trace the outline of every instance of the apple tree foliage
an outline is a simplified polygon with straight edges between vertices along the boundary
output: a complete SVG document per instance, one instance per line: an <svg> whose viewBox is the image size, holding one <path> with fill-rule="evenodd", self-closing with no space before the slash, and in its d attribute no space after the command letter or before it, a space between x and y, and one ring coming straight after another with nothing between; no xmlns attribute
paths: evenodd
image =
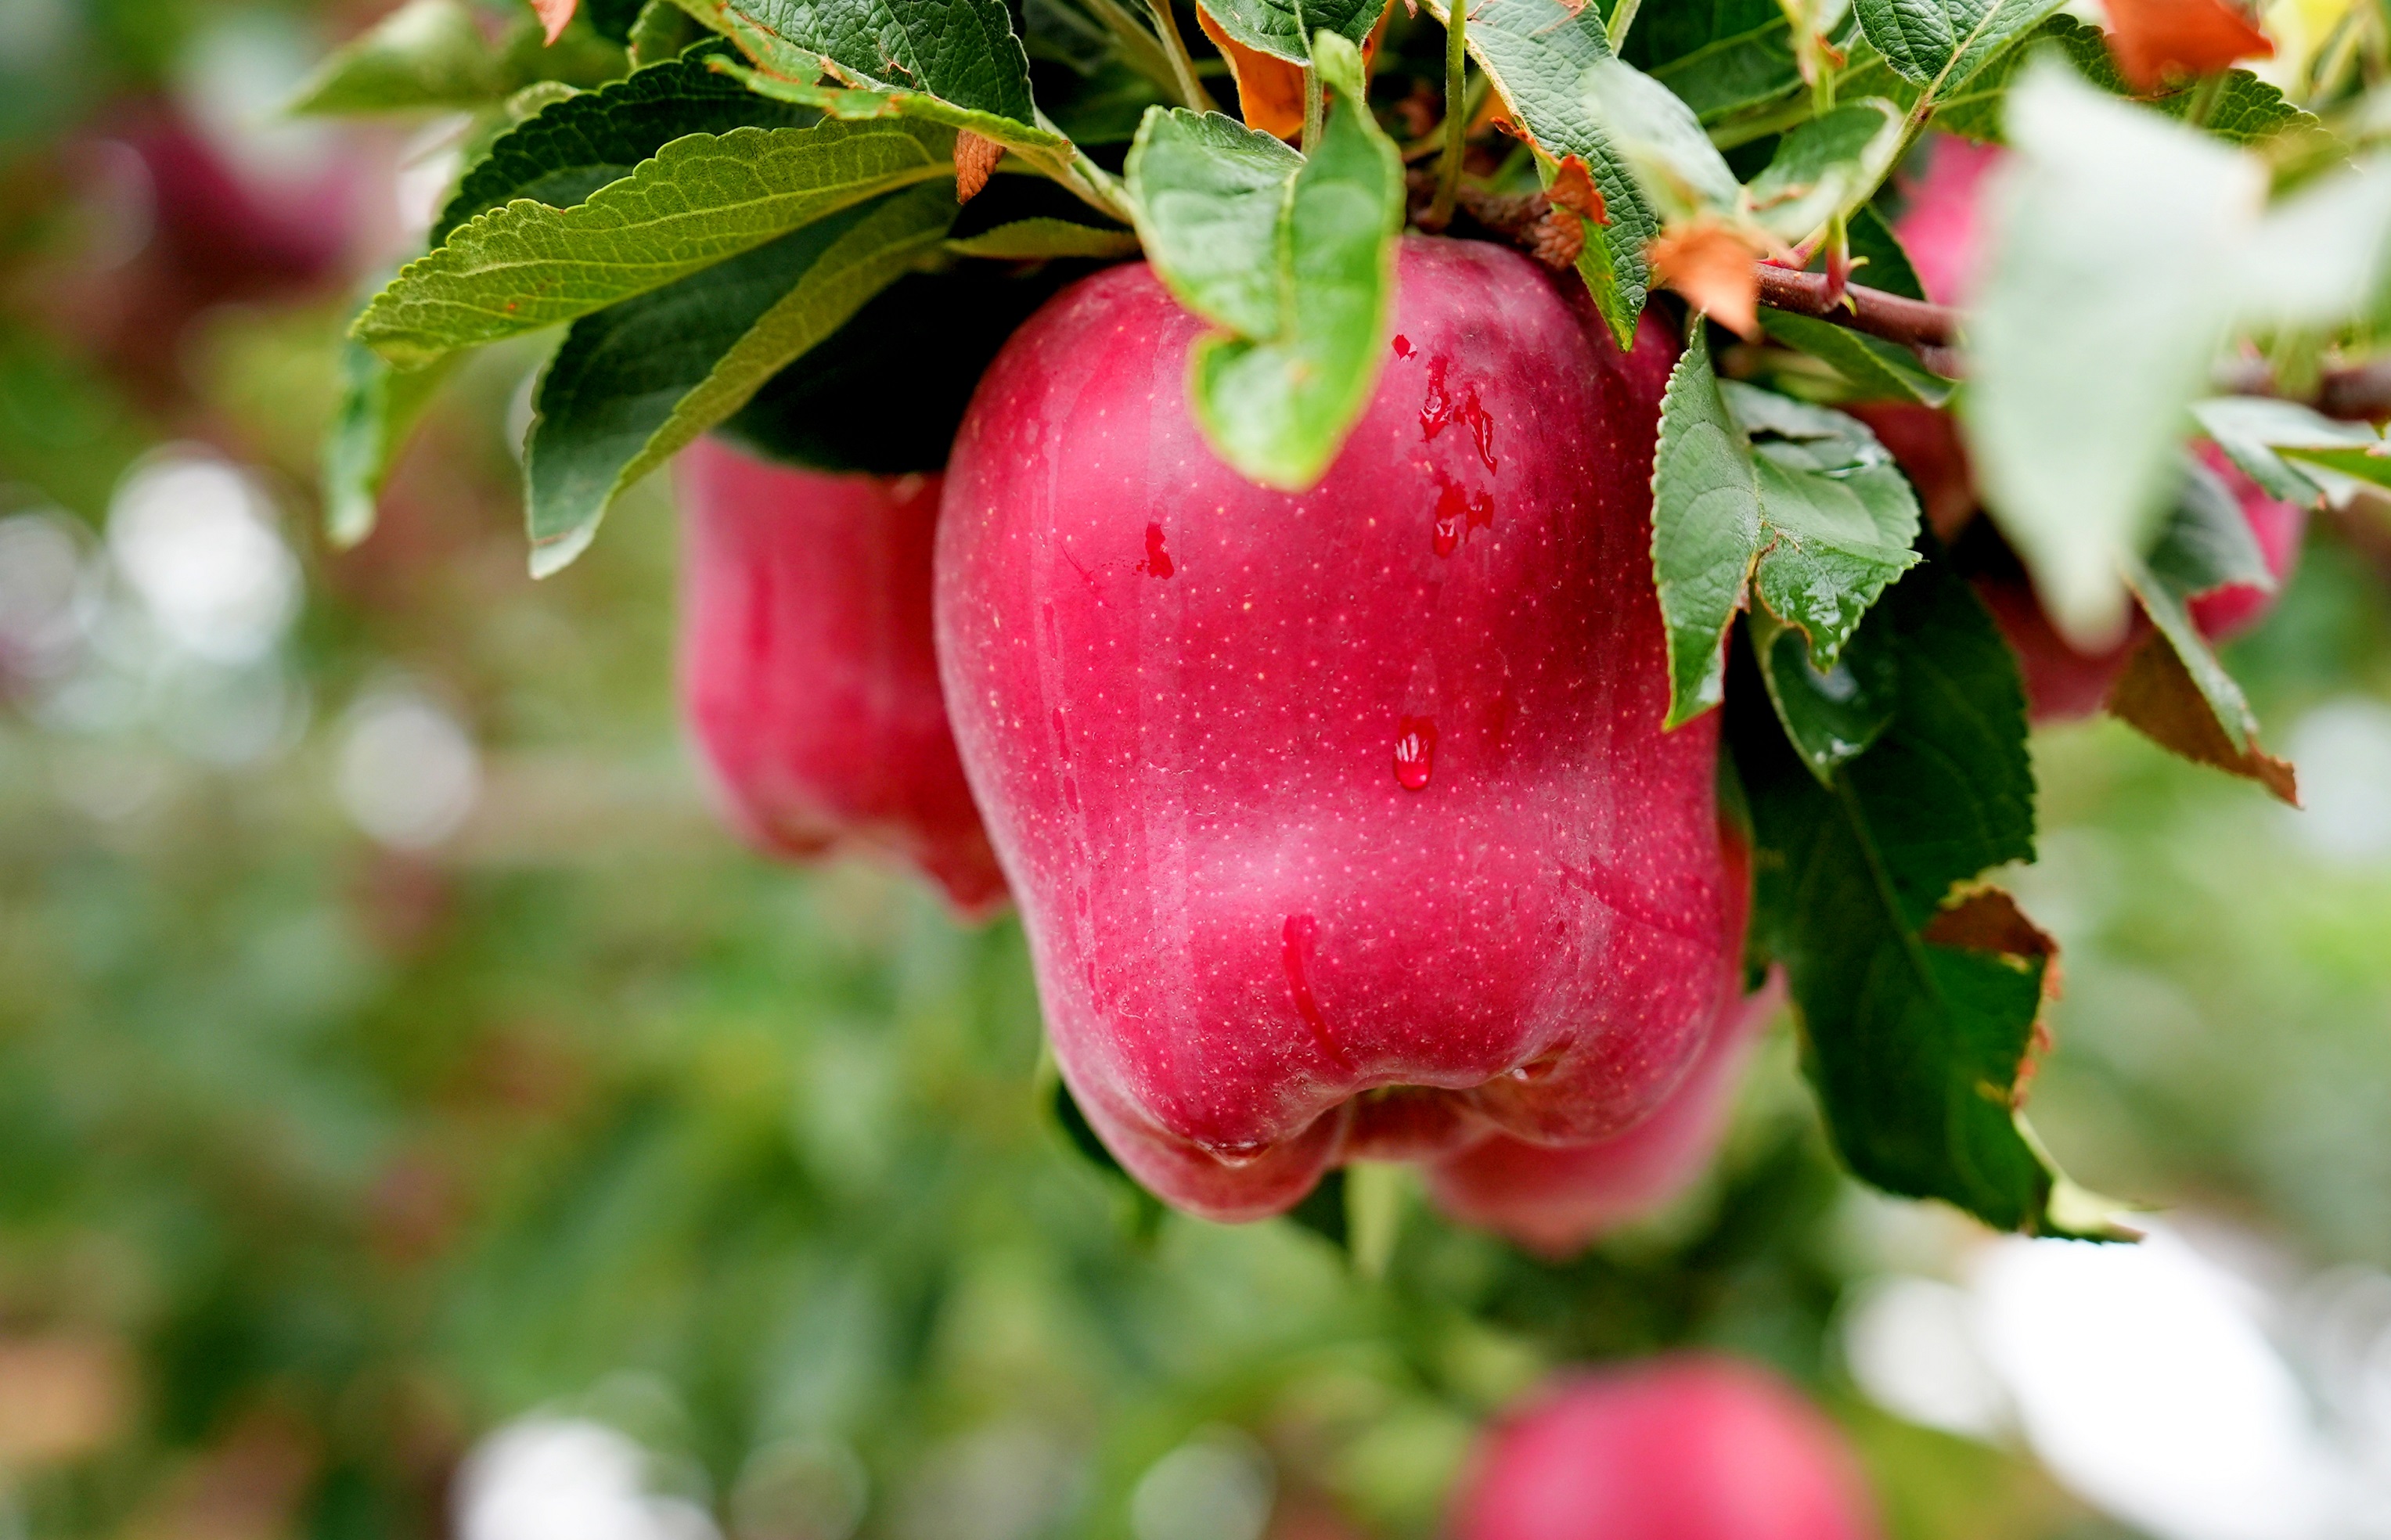
<svg viewBox="0 0 2391 1540"><path fill-rule="evenodd" d="M2391 480L2391 453L2365 421L2300 406L2391 321L2391 183L2380 113L2316 117L2229 60L2180 58L2155 81L2129 82L2104 37L2043 0L1486 0L1389 29L1385 0L1206 0L1196 19L1230 57L1199 62L1169 0L666 0L586 2L589 26L544 49L530 18L494 53L459 0L410 0L326 62L297 105L315 113L473 111L469 156L428 242L357 314L326 473L336 537L363 538L381 476L446 366L465 349L531 332L562 332L539 382L523 466L534 571L570 563L625 487L709 430L803 464L887 472L936 468L976 378L1014 325L1094 264L1142 254L1212 331L1190 366L1190 408L1221 459L1255 481L1299 490L1319 479L1374 391L1407 225L1511 239L1567 270L1622 342L1656 304L1687 339L1668 387L1654 481L1653 576L1667 631L1673 723L1725 712L1728 802L1748 823L1758 877L1751 962L1789 971L1811 1078L1838 1150L1863 1179L2027 1233L2112 1234L2098 1204L2055 1171L2020 1113L2058 960L1994 877L2036 854L2026 704L2016 660L1883 444L1842 403L1893 400L1955 409L1993 523L2061 636L2091 650L2150 620L2112 709L2166 745L2294 797L2295 783L2186 611L2192 597L2267 575L2245 528L2186 445L2205 436L2270 493L2310 503ZM1964 315L1930 307L1892 226L1895 173L1930 130L2007 146L1980 289ZM1299 129L1265 133L1254 105L1271 90L1301 104ZM1799 304L1753 262L1817 275Z"/></svg>

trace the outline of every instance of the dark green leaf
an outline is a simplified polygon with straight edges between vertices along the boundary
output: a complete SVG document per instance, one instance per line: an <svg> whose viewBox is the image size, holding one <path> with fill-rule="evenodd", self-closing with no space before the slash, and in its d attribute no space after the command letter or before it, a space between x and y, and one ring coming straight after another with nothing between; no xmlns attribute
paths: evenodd
<svg viewBox="0 0 2391 1540"><path fill-rule="evenodd" d="M1810 770L1825 784L1836 768L1871 746L1892 722L1898 703L1899 662L1865 623L1830 668L1819 669L1799 633L1763 611L1755 611L1747 625L1770 698L1788 736Z"/></svg>
<svg viewBox="0 0 2391 1540"><path fill-rule="evenodd" d="M2145 96L2135 94L2118 71L2100 31L2062 14L2045 19L2024 41L1981 71L1964 89L1940 95L1932 124L1942 131L1982 141L1999 142L2003 136L2001 118L2006 93L2020 67L2044 44L2055 45L2085 78L2111 95L2131 97L2174 118L2183 118L2199 92L2191 84ZM2284 100L2280 91L2244 70L2227 71L2203 127L2213 136L2239 144L2255 144L2291 129L2320 129L2319 120Z"/></svg>
<svg viewBox="0 0 2391 1540"><path fill-rule="evenodd" d="M322 452L322 486L328 538L337 547L355 546L370 533L377 519L379 496L384 478L414 425L449 371L445 363L403 373L361 343L343 342L342 348L342 393Z"/></svg>
<svg viewBox="0 0 2391 1540"><path fill-rule="evenodd" d="M1660 227L1648 201L1586 103L1583 82L1589 68L1611 56L1598 7L1587 4L1572 7L1557 0L1482 0L1468 11L1464 38L1469 54L1489 75L1543 161L1557 162L1572 155L1583 162L1607 204L1609 225L1585 224L1586 244L1577 265L1599 310L1622 347L1632 347L1635 325L1646 302L1649 277L1644 250ZM1441 23L1447 18L1445 0L1425 0L1426 8Z"/></svg>
<svg viewBox="0 0 2391 1540"><path fill-rule="evenodd" d="M1324 29L1359 45L1376 23L1389 0L1207 0L1204 8L1234 40L1249 47L1297 64L1310 63L1312 37Z"/></svg>
<svg viewBox="0 0 2391 1540"><path fill-rule="evenodd" d="M1885 291L1914 299L1926 299L1923 288L1899 239L1873 204L1860 208L1848 222L1849 252L1854 258L1866 260L1852 275L1854 281Z"/></svg>
<svg viewBox="0 0 2391 1540"><path fill-rule="evenodd" d="M1675 93L1705 124L1782 99L1804 90L1792 47L1790 29L1782 12L1771 6L1766 18L1755 28L1736 35L1722 37L1691 53L1648 68L1647 71Z"/></svg>
<svg viewBox="0 0 2391 1540"><path fill-rule="evenodd" d="M634 66L651 65L673 58L707 35L688 14L671 0L645 0L633 24L627 41L630 57Z"/></svg>
<svg viewBox="0 0 2391 1540"><path fill-rule="evenodd" d="M1359 49L1337 33L1321 33L1315 65L1337 100L1317 145L1288 182L1280 221L1262 250L1225 251L1228 241L1251 239L1245 214L1268 206L1268 183L1234 194L1235 215L1222 214L1223 258L1247 264L1242 276L1216 268L1199 285L1215 318L1228 320L1234 332L1199 338L1190 361L1191 406L1209 442L1228 463L1257 481L1299 490L1320 477L1368 401L1385 354L1384 336L1392 304L1396 244L1403 220L1404 185L1401 156L1367 109ZM1206 163L1237 188L1259 179L1267 162L1251 137ZM1150 152L1142 167L1149 198L1168 193ZM1222 208L1216 180L1195 205L1208 212ZM1195 253L1183 245L1176 259L1183 264ZM1160 226L1178 226L1177 216L1165 214Z"/></svg>
<svg viewBox="0 0 2391 1540"><path fill-rule="evenodd" d="M1906 399L1939 407L1948 400L1955 383L1925 369L1910 350L1816 318L1764 307L1758 312L1763 328L1773 339L1816 357L1835 368L1866 398Z"/></svg>
<svg viewBox="0 0 2391 1540"><path fill-rule="evenodd" d="M1055 1077L1048 1106L1055 1126L1074 1151L1111 1183L1126 1206L1124 1227L1133 1238L1143 1243L1152 1241L1168 1212L1164 1205L1132 1178L1098 1136L1064 1081Z"/></svg>
<svg viewBox="0 0 2391 1540"><path fill-rule="evenodd" d="M869 298L936 251L957 213L950 190L931 185L836 213L689 278L575 322L541 380L524 466L534 576L553 574L586 549L607 508L622 491L743 406L766 381L837 330Z"/></svg>
<svg viewBox="0 0 2391 1540"><path fill-rule="evenodd" d="M551 103L494 141L485 156L468 172L432 230L430 244L438 247L463 222L522 197L556 207L570 207L627 175L673 139L691 134L722 135L741 126L801 127L813 120L806 110L758 97L706 65L702 53L638 70L622 81Z"/></svg>
<svg viewBox="0 0 2391 1540"><path fill-rule="evenodd" d="M1755 940L1786 965L1805 1033L1805 1061L1837 1148L1857 1175L1893 1193L1946 1199L1998 1228L2040 1233L2100 1233L2064 1210L2064 1184L2031 1143L2014 1111L2021 1068L2032 1048L2049 961L2048 943L1994 890L1947 904L1956 889L1994 866L2032 857L2033 794L2023 697L2013 657L1982 603L1945 561L1930 561L1893 588L1854 651L1895 659L1894 710L1875 744L1820 780L1791 749L1756 679L1739 679L1729 718L1730 743L1755 825Z"/></svg>
<svg viewBox="0 0 2391 1540"><path fill-rule="evenodd" d="M369 305L354 330L356 337L401 366L420 365L450 351L568 321L669 283L881 192L952 175L952 132L931 123L892 121L769 130L743 127L723 136L693 135L670 142L629 176L607 186L575 207L560 210L523 201L468 221L442 249L411 264Z"/></svg>
<svg viewBox="0 0 2391 1540"><path fill-rule="evenodd" d="M825 74L837 84L879 96L895 111L931 118L1009 142L1053 143L1054 137L1039 130L1029 87L1027 58L1003 0L679 0L691 15L732 39L765 78L756 84L787 87L793 96ZM837 112L833 100L804 101Z"/></svg>
<svg viewBox="0 0 2391 1540"><path fill-rule="evenodd" d="M1854 7L1868 41L1897 74L1938 97L1960 90L1978 72L2060 7L2061 0L1855 0Z"/></svg>

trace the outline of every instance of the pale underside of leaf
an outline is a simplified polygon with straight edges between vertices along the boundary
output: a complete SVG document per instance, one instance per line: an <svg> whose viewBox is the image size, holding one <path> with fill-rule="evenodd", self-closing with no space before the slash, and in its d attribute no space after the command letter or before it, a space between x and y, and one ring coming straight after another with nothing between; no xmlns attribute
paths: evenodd
<svg viewBox="0 0 2391 1540"><path fill-rule="evenodd" d="M1285 295L1278 244L1293 179L1304 164L1302 157L1276 137L1249 129L1222 113L1149 108L1126 163L1126 178L1144 250L1157 271L1179 300L1198 315L1251 339L1273 336L1281 328Z"/></svg>
<svg viewBox="0 0 2391 1540"><path fill-rule="evenodd" d="M657 288L882 192L951 175L951 130L913 122L852 124L827 122L804 129L742 129L721 136L691 136L671 142L630 175L562 210L521 200L461 226L446 247L410 264L367 308L353 334L402 367L418 366L448 352L567 321Z"/></svg>

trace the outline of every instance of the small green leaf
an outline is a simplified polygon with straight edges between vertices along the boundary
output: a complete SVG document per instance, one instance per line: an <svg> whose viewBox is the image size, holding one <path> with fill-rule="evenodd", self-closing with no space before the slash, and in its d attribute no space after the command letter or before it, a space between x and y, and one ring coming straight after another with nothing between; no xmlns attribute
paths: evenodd
<svg viewBox="0 0 2391 1540"><path fill-rule="evenodd" d="M1948 400L1956 383L1925 369L1910 350L1822 320L1763 306L1758 313L1764 330L1776 340L1831 365L1867 398L1906 399L1939 408Z"/></svg>
<svg viewBox="0 0 2391 1540"><path fill-rule="evenodd" d="M1076 1154L1105 1177L1122 1203L1122 1227L1134 1242L1150 1246L1168 1214L1167 1208L1131 1175L1101 1140L1060 1076L1055 1076L1047 1106L1055 1127Z"/></svg>
<svg viewBox="0 0 2391 1540"><path fill-rule="evenodd" d="M1131 230L1101 228L1058 218L1037 217L1002 224L976 236L945 241L945 249L954 255L1007 260L1042 260L1062 257L1111 258L1133 255L1141 249L1138 236Z"/></svg>
<svg viewBox="0 0 2391 1540"><path fill-rule="evenodd" d="M1792 46L1790 27L1782 10L1771 5L1762 24L1742 32L1718 37L1696 50L1649 66L1647 71L1677 95L1706 125L1783 99L1805 89Z"/></svg>
<svg viewBox="0 0 2391 1540"><path fill-rule="evenodd" d="M446 353L564 322L666 284L878 193L951 175L952 132L932 124L904 122L849 124L834 121L801 129L741 128L723 136L693 135L668 143L651 160L575 207L561 210L521 200L459 226L445 247L407 265L359 317L354 335L402 367L418 367Z"/></svg>
<svg viewBox="0 0 2391 1540"><path fill-rule="evenodd" d="M1990 143L2002 141L2001 119L2008 89L2020 68L2045 43L2056 45L2086 80L2110 95L2129 97L2173 118L2183 119L2201 92L2196 82L2145 97L2135 94L2119 74L2101 32L2061 13L2047 18L2024 39L1975 75L1964 89L1938 94L1933 123L1939 131ZM2201 128L2209 136L2238 144L2255 144L2292 130L2320 131L2319 120L2287 102L2277 88L2243 70L2231 70L2224 74Z"/></svg>
<svg viewBox="0 0 2391 1540"><path fill-rule="evenodd" d="M1319 480L1369 400L1386 351L1384 335L1392 308L1397 239L1403 221L1405 193L1402 157L1367 109L1360 51L1339 34L1324 32L1315 39L1315 65L1337 102L1312 156L1295 172L1273 254L1279 304L1272 330L1200 337L1190 358L1191 403L1198 423L1224 461L1257 482L1299 491Z"/></svg>
<svg viewBox="0 0 2391 1540"><path fill-rule="evenodd" d="M2076 1233L2054 1201L2066 1189L2025 1132L2014 1107L2043 1000L2050 947L1997 890L1951 895L1996 865L2033 857L2033 793L2023 696L2014 659L1983 604L1945 561L1916 567L1870 615L1852 653L1894 660L1893 712L1872 744L1820 779L1792 749L1753 680L1739 681L1729 710L1728 737L1754 822L1754 942L1786 966L1804 1031L1805 1063L1838 1151L1859 1177L1897 1195L1945 1198L1997 1228L2044 1234Z"/></svg>
<svg viewBox="0 0 2391 1540"><path fill-rule="evenodd" d="M386 474L420 415L448 374L446 363L403 373L363 344L345 341L341 347L342 391L322 452L322 487L328 539L338 548L355 546L370 533L378 518L378 498Z"/></svg>
<svg viewBox="0 0 2391 1540"><path fill-rule="evenodd" d="M1804 241L1838 215L1849 214L1881 184L1903 143L1903 114L1894 104L1879 97L1847 102L1786 134L1769 165L1750 184L1746 195L1748 207L1760 223L1790 244Z"/></svg>
<svg viewBox="0 0 2391 1540"><path fill-rule="evenodd" d="M1668 725L1674 726L1718 704L1724 681L1723 641L1749 590L1755 590L1773 615L1803 632L1816 664L1827 669L1887 584L1918 561L1911 548L1920 520L1914 492L1890 456L1863 425L1843 414L1715 378L1699 334L1676 364L1666 393L1654 480L1654 554L1656 577L1671 659L1672 698Z"/></svg>
<svg viewBox="0 0 2391 1540"><path fill-rule="evenodd" d="M879 96L896 111L930 118L1008 142L1057 143L1057 136L1040 131L1030 91L1027 58L1003 0L679 0L694 18L730 37L766 77L757 84L806 88L825 73L837 84ZM835 110L827 101L804 102Z"/></svg>
<svg viewBox="0 0 2391 1540"><path fill-rule="evenodd" d="M1896 73L1939 97L1963 88L1979 71L2059 8L2062 0L1855 0L1855 9L1867 39Z"/></svg>
<svg viewBox="0 0 2391 1540"><path fill-rule="evenodd" d="M1247 128L1224 114L1157 108L1148 111L1124 168L1144 246L1157 273L1182 304L1206 318L1247 337L1271 337L1280 330L1284 299L1278 243L1293 178L1304 163L1301 156L1275 136Z"/></svg>
<svg viewBox="0 0 2391 1540"><path fill-rule="evenodd" d="M1309 40L1324 29L1359 45L1377 22L1388 0L1207 0L1204 8L1229 36L1247 46L1297 64L1311 63Z"/></svg>
<svg viewBox="0 0 2391 1540"><path fill-rule="evenodd" d="M295 114L335 115L420 110L445 110L484 105L504 95L509 87L499 62L465 0L409 0L404 5L327 58L304 82L286 110Z"/></svg>
<svg viewBox="0 0 2391 1540"><path fill-rule="evenodd" d="M634 67L653 65L675 58L705 35L691 18L671 0L644 0L631 27L627 45Z"/></svg>
<svg viewBox="0 0 2391 1540"><path fill-rule="evenodd" d="M1922 300L1927 298L1915 270L1896 234L1873 204L1862 206L1851 218L1848 226L1850 254L1855 259L1866 259L1851 276L1857 283L1905 297Z"/></svg>
<svg viewBox="0 0 2391 1540"><path fill-rule="evenodd" d="M2266 397L2237 396L2215 398L2194 403L2192 415L2227 455L2270 496L2312 506L2329 491L2351 489L2348 478L2322 464L2314 457L2355 450L2364 454L2383 442L2372 426L2329 419L2303 405Z"/></svg>
<svg viewBox="0 0 2391 1540"><path fill-rule="evenodd" d="M2061 634L2088 649L2109 645L2127 616L2121 564L2153 538L2174 485L2183 420L2233 321L2236 255L2265 193L2265 172L2253 158L2095 91L2047 53L2031 63L2010 92L2010 132L2017 151L1971 329L1971 408L1963 424L1988 509L2026 567Z"/></svg>
<svg viewBox="0 0 2391 1540"><path fill-rule="evenodd" d="M950 190L930 185L839 212L689 278L576 321L542 378L524 465L533 574L543 577L562 568L586 549L608 506L623 491L744 404L767 380L838 330L869 298L937 251L957 212Z"/></svg>
<svg viewBox="0 0 2391 1540"><path fill-rule="evenodd" d="M601 188L622 178L672 140L691 134L723 135L738 127L801 127L812 120L804 110L759 97L693 56L640 69L622 81L551 102L494 141L482 160L469 170L433 228L429 244L440 247L464 221L521 198L560 208L580 203Z"/></svg>
<svg viewBox="0 0 2391 1540"><path fill-rule="evenodd" d="M1660 230L1657 217L1626 164L1586 104L1583 80L1588 69L1612 57L1598 6L1554 0L1481 0L1467 13L1467 50L1491 79L1543 162L1557 162L1573 155L1583 162L1606 202L1609 225L1586 224L1586 245L1577 267L1622 348L1633 347L1635 326L1648 296L1647 244ZM1447 0L1424 0L1425 8L1441 24L1447 19Z"/></svg>

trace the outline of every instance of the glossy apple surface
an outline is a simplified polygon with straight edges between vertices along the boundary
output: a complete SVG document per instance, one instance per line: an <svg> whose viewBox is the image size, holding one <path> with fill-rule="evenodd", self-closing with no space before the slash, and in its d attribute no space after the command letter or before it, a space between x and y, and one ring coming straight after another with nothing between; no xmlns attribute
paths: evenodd
<svg viewBox="0 0 2391 1540"><path fill-rule="evenodd" d="M937 608L941 662L962 754L1027 925L1047 1022L1063 1073L1091 1122L1129 1170L1180 1208L1227 1220L1283 1211L1349 1150L1431 1154L1493 1125L1540 1139L1606 1137L1647 1116L1698 1057L1737 964L1738 909L1715 824L1716 717L1665 733L1663 639L1649 572L1650 456L1673 342L1657 317L1625 357L1538 267L1505 248L1411 238L1376 395L1322 484L1298 496L1252 485L1212 456L1185 406L1189 348L1204 330L1142 265L1106 270L1060 295L1018 332L982 382L950 460L939 538Z"/></svg>
<svg viewBox="0 0 2391 1540"><path fill-rule="evenodd" d="M821 474L763 462L706 439L681 454L676 467L684 535L679 669L683 711L729 819L756 846L800 860L847 848L898 855L933 877L964 914L981 914L1002 901L1004 886L958 761L937 680L930 622L931 562L939 496L938 478Z"/></svg>
<svg viewBox="0 0 2391 1540"><path fill-rule="evenodd" d="M1486 1434L1454 1508L1453 1540L1872 1540L1881 1533L1863 1475L1841 1432L1793 1388L1755 1365L1716 1355L1680 1353L1631 1366L1562 1378L1501 1420Z"/></svg>
<svg viewBox="0 0 2391 1540"><path fill-rule="evenodd" d="M1502 1133L1491 1136L1428 1168L1427 1184L1437 1208L1453 1219L1506 1236L1529 1249L1557 1260L1574 1254L1609 1231L1658 1210L1686 1190L1708 1164L1724 1132L1740 1077L1764 1029L1784 1003L1781 974L1751 996L1734 1003L1687 1078L1652 1114L1622 1134L1586 1145L1538 1145Z"/></svg>

